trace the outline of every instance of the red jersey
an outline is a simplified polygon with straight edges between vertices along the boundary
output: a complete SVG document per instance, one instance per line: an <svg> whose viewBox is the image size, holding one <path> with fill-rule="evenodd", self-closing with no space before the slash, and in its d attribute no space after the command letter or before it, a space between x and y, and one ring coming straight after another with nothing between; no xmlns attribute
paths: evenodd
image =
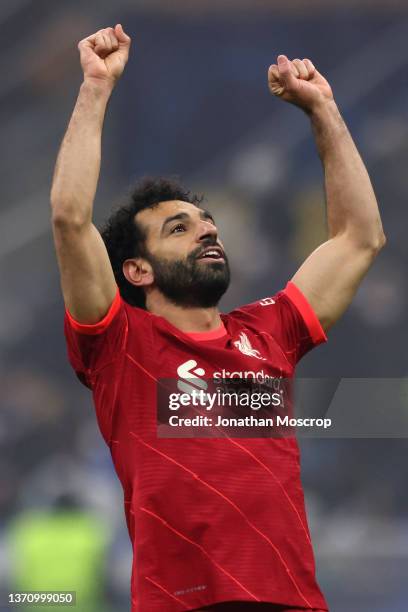
<svg viewBox="0 0 408 612"><path fill-rule="evenodd" d="M65 328L70 362L82 382L92 390L99 428L111 452L116 471L123 487L126 520L133 547L132 591L132 612L181 612L225 601L267 602L295 607L329 609L316 583L314 558L305 512L300 475L299 449L295 437L249 439L215 438L163 439L157 435L156 382L162 378L175 379L193 371L198 375L253 371L272 377L292 378L297 361L309 350L327 339L317 317L301 292L292 282L284 291L221 316L223 325L213 332L184 333L161 317L127 304L118 293L106 317L96 325L80 325L66 311Z"/></svg>

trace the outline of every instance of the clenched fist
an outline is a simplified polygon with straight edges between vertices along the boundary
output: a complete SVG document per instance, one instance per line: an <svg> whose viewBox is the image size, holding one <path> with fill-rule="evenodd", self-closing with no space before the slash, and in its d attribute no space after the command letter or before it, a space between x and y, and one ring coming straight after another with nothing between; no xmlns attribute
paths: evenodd
<svg viewBox="0 0 408 612"><path fill-rule="evenodd" d="M95 81L113 87L116 82L120 77L128 60L129 51L131 40L129 36L125 33L121 25L117 24L114 28L110 27L102 29L81 41L78 46L85 81Z"/></svg>
<svg viewBox="0 0 408 612"><path fill-rule="evenodd" d="M333 95L332 90L328 82L317 70L309 59L302 60L298 59L291 61L284 55L278 55L278 64L272 64L269 69L268 74L268 82L271 93L283 99L300 107L307 112L311 112L322 103L333 100Z"/></svg>

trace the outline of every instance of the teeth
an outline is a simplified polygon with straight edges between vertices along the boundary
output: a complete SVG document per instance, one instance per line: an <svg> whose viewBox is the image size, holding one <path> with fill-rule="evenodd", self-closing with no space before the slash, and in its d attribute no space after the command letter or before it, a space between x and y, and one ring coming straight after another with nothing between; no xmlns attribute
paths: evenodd
<svg viewBox="0 0 408 612"><path fill-rule="evenodd" d="M222 258L222 254L217 250L208 250L199 257L202 258L209 257L214 258L218 258L216 259Z"/></svg>

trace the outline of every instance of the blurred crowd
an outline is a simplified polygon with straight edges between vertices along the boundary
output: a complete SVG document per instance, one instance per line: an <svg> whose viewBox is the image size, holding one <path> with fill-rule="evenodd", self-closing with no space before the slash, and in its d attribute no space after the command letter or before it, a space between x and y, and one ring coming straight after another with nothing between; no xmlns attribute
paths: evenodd
<svg viewBox="0 0 408 612"><path fill-rule="evenodd" d="M332 10L286 11L281 3L224 3L215 11L189 11L190 3L181 3L183 10L168 11L160 2L134 4L128 1L90 3L84 8L77 3L21 0L1 4L0 21L3 42L0 108L4 147L0 172L3 195L0 210L0 574L1 609L7 610L5 592L53 582L51 569L61 567L82 592L87 611L121 612L128 609L131 554L122 507L122 493L96 425L90 392L79 384L67 363L63 334L63 308L49 225L49 189L56 154L82 78L76 51L78 39L119 20L133 38L132 57L109 106L104 138L101 182L95 206L96 221L100 224L135 179L143 175L178 175L192 191L206 194L206 207L213 212L232 264L233 283L222 304L223 311L274 293L284 286L304 258L325 238L323 177L305 114L271 97L266 85L267 69L281 51L291 57L309 57L332 84L339 105L366 162L379 199L388 244L359 291L350 310L330 334L329 343L303 360L298 375L312 377L405 379L407 371L405 330L408 326L408 207L408 107L407 54L402 52L408 33L408 11L394 2L392 12L378 1L374 11L366 2L347 9L338 4ZM405 612L408 557L407 441L402 431L388 437L302 440L304 485L317 558L319 579L334 612ZM384 409L392 412L394 402L384 399Z"/></svg>

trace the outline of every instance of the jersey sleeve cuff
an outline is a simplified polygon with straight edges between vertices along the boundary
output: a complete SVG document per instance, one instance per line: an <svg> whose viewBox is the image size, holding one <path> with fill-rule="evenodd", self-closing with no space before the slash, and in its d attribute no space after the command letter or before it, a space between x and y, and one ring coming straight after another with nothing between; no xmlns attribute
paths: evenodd
<svg viewBox="0 0 408 612"><path fill-rule="evenodd" d="M316 314L304 295L300 290L293 282L289 281L286 286L284 293L287 296L297 309L301 315L312 340L315 345L320 344L327 341L327 336L321 325L321 324Z"/></svg>
<svg viewBox="0 0 408 612"><path fill-rule="evenodd" d="M95 335L103 333L108 327L120 309L121 305L121 296L118 288L114 299L105 317L100 321L94 324L82 324L75 320L66 307L65 311L66 319L72 328L78 333L88 335Z"/></svg>

